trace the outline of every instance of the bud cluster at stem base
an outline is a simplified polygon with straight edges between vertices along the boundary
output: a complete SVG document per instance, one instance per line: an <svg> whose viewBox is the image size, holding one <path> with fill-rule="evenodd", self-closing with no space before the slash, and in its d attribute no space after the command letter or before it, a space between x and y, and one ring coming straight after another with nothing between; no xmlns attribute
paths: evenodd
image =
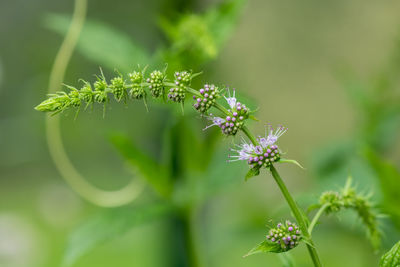
<svg viewBox="0 0 400 267"><path fill-rule="evenodd" d="M265 167L269 167L273 162L277 162L280 158L280 153L277 145L272 145L264 148L261 146L256 146L253 152L250 156L247 162L251 167L256 168L264 166Z"/></svg>
<svg viewBox="0 0 400 267"><path fill-rule="evenodd" d="M291 249L292 249L298 245L301 239L301 232L296 224L289 222L291 221L287 221L284 223L278 223L276 227L277 228L274 228L270 229L269 233L266 237L267 240L274 243L278 244L282 250L283 251L287 251Z"/></svg>

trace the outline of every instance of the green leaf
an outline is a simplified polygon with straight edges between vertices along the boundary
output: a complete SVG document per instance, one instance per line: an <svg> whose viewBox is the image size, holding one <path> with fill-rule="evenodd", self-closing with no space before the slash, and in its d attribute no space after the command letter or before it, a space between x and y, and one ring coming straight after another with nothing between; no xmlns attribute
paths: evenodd
<svg viewBox="0 0 400 267"><path fill-rule="evenodd" d="M165 204L153 204L142 207L138 207L126 206L121 208L109 209L105 209L100 213L89 219L74 230L69 237L63 261L63 266L70 266L76 262L81 257L97 246L120 236L125 233L133 227L161 217L171 212L172 208Z"/></svg>
<svg viewBox="0 0 400 267"><path fill-rule="evenodd" d="M127 34L116 29L102 22L87 20L84 26L77 45L77 50L90 60L103 66L113 69L117 68L123 72L127 72L138 65L144 66L151 63L151 59L149 53L142 47L131 39ZM49 14L45 16L44 23L46 27L62 35L65 35L69 27L71 19L70 16L57 14Z"/></svg>
<svg viewBox="0 0 400 267"><path fill-rule="evenodd" d="M281 253L279 254L278 254L280 261L281 259L282 265L284 267L295 267L296 265L294 260L292 256L288 253Z"/></svg>
<svg viewBox="0 0 400 267"><path fill-rule="evenodd" d="M250 115L249 118L253 120L259 122L257 121L261 121L259 119L252 115Z"/></svg>
<svg viewBox="0 0 400 267"><path fill-rule="evenodd" d="M237 21L241 13L244 0L234 0L232 1L227 1L216 7L209 9L205 14L185 14L173 19L165 18L160 19L160 25L170 42L170 47L164 50L160 50L160 54L162 54L163 58L174 65L174 61L178 61L181 65L192 66L197 64L201 64L215 58L218 54L221 48L233 31Z"/></svg>
<svg viewBox="0 0 400 267"><path fill-rule="evenodd" d="M231 0L221 4L216 8L212 9L205 14L205 19L207 23L213 37L218 47L221 47L232 33L234 30L239 18L243 11L243 7L246 2L245 0Z"/></svg>
<svg viewBox="0 0 400 267"><path fill-rule="evenodd" d="M120 133L118 134L112 134L110 137L110 141L114 146L120 153L125 160L138 171L141 175L153 188L158 193L163 196L168 196L171 192L172 188L170 182L170 178L166 169L165 166L161 165L148 155L141 151L126 135Z"/></svg>
<svg viewBox="0 0 400 267"><path fill-rule="evenodd" d="M281 158L281 159L278 160L279 163L291 163L296 165L302 169L304 169L304 167L299 163L295 160Z"/></svg>
<svg viewBox="0 0 400 267"><path fill-rule="evenodd" d="M400 228L400 211L398 207L400 206L400 192L398 189L400 185L400 172L394 164L389 161L385 159L370 148L364 148L364 154L370 165L375 171L379 179L384 199L384 203L383 207L387 213L389 213L393 219L392 221Z"/></svg>
<svg viewBox="0 0 400 267"><path fill-rule="evenodd" d="M389 251L381 257L380 264L379 266L382 267L399 267L400 265L400 241L394 245L391 249L390 251Z"/></svg>
<svg viewBox="0 0 400 267"><path fill-rule="evenodd" d="M279 244L274 243L266 241L264 241L252 249L245 255L242 257L245 257L256 254L261 253L266 253L270 252L275 253L281 253L282 251L282 250Z"/></svg>
<svg viewBox="0 0 400 267"><path fill-rule="evenodd" d="M260 168L251 168L247 173L245 176L245 181L246 181L251 178L255 176L258 176L260 173Z"/></svg>

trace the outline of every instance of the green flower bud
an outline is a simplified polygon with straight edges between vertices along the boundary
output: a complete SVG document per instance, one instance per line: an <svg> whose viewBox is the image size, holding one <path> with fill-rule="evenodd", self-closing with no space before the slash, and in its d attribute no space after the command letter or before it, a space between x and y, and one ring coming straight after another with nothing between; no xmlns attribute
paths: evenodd
<svg viewBox="0 0 400 267"><path fill-rule="evenodd" d="M150 83L149 88L151 93L153 97L157 98L163 96L164 94L164 84L163 84L166 77L161 71L157 70L155 70L150 74L150 78L147 79L147 82Z"/></svg>
<svg viewBox="0 0 400 267"><path fill-rule="evenodd" d="M119 77L113 78L111 81L111 86L110 86L112 93L113 93L116 100L119 101L123 98L125 98L127 93L126 91L127 87L126 87L124 79L120 76Z"/></svg>
<svg viewBox="0 0 400 267"><path fill-rule="evenodd" d="M132 87L129 93L130 97L134 99L142 99L145 95L145 91L142 86L141 84L143 81L143 74L140 72L133 71L135 72L131 73L128 74L131 82L132 82Z"/></svg>

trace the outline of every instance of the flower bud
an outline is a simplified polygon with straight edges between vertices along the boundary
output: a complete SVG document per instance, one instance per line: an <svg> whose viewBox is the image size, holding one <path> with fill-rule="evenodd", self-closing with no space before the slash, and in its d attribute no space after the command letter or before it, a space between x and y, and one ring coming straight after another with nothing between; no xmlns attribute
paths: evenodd
<svg viewBox="0 0 400 267"><path fill-rule="evenodd" d="M163 84L166 77L164 76L166 75L161 72L162 71L156 70L150 74L150 78L147 79L147 82L150 83L149 88L151 93L153 97L157 98L163 96L164 94L164 84Z"/></svg>
<svg viewBox="0 0 400 267"><path fill-rule="evenodd" d="M92 89L92 88L89 82L85 81L82 82L84 82L84 86L80 89L80 98L88 104L93 103L94 99L94 95Z"/></svg>
<svg viewBox="0 0 400 267"><path fill-rule="evenodd" d="M99 103L103 103L107 102L108 98L106 91L107 87L108 87L107 82L106 82L104 77L100 78L99 76L94 84L94 89L95 87L94 94L94 100Z"/></svg>
<svg viewBox="0 0 400 267"><path fill-rule="evenodd" d="M279 252L284 252L289 250L292 249L298 245L302 237L298 226L295 224L287 220L285 223L278 223L276 227L271 229L270 229L269 233L266 237L267 241L274 243L278 245L279 245L281 251Z"/></svg>
<svg viewBox="0 0 400 267"><path fill-rule="evenodd" d="M134 98L135 99L141 99L145 96L145 92L141 84L143 81L143 74L140 72L133 71L135 72L131 73L128 74L131 82L132 82L132 87L129 93L130 97Z"/></svg>
<svg viewBox="0 0 400 267"><path fill-rule="evenodd" d="M116 100L119 101L123 98L126 97L126 91L127 87L126 87L124 79L120 76L119 77L113 78L111 81L111 86L110 86L112 93L113 93Z"/></svg>
<svg viewBox="0 0 400 267"><path fill-rule="evenodd" d="M203 88L198 91L202 95L200 96L192 96L195 101L193 105L193 107L201 113L203 114L207 114L207 111L215 104L216 100L216 99L220 97L220 93L218 87L212 84L210 85L205 83L204 88Z"/></svg>
<svg viewBox="0 0 400 267"><path fill-rule="evenodd" d="M175 102L184 102L185 98L185 91L186 91L185 87L189 86L191 81L191 75L190 73L186 71L181 71L183 72L175 72L174 76L175 78L174 82L176 86L169 89L168 99Z"/></svg>

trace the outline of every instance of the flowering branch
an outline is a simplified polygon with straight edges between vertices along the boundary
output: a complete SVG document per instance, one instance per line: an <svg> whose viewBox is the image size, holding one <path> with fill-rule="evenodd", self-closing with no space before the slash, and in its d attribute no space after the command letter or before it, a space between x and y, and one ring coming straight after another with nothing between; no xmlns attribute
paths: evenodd
<svg viewBox="0 0 400 267"><path fill-rule="evenodd" d="M351 209L356 211L361 220L367 229L369 239L376 250L378 250L380 246L381 234L378 219L381 215L377 214L370 201L370 196L367 196L357 193L355 188L352 185L352 179L350 176L346 182L345 186L338 192L332 191L328 191L321 194L318 204L311 207L309 209L319 208L308 228L308 232L311 234L318 220L324 213L328 215L334 213L336 213L344 209Z"/></svg>
<svg viewBox="0 0 400 267"><path fill-rule="evenodd" d="M193 108L212 122L206 129L215 126L219 127L225 136L235 136L240 130L249 138L250 144L242 137L242 143L231 150L237 154L230 156L230 161L246 160L250 169L245 179L258 175L262 168L269 169L289 205L299 225L299 234L302 233L302 237L296 235L297 241L290 241L293 235L280 240L280 251L274 252L284 252L294 247L301 240L305 241L314 264L317 267L321 266L320 261L310 235L307 229L307 224L302 213L293 199L275 168L273 164L279 162L289 162L297 164L294 160L282 160L280 151L276 143L281 136L286 132L287 128L280 126L274 130L271 125L267 125L264 137L255 137L245 125L247 119L252 118L250 109L244 104L236 100L235 90L227 90L227 95L222 93L219 87L212 84L205 84L202 89L197 90L190 87L192 79L198 75L187 71L175 72L173 81L167 79L166 70L155 70L145 79L145 69L141 71L135 71L128 74L129 79L127 81L121 74L107 82L103 72L92 85L88 81L83 81L83 87L79 89L68 85L69 92L59 92L55 94L50 94L48 99L39 104L35 109L45 112L50 112L54 115L73 107L80 109L85 102L85 109L90 105L97 103L103 104L105 109L106 105L110 100L110 94L118 102L130 100L143 100L146 105L146 99L150 97L183 104L186 99L186 94L191 94L194 101ZM212 107L218 110L224 115L215 117L210 111ZM226 101L227 107L216 101L223 96ZM285 229L290 232L297 228L287 224Z"/></svg>

